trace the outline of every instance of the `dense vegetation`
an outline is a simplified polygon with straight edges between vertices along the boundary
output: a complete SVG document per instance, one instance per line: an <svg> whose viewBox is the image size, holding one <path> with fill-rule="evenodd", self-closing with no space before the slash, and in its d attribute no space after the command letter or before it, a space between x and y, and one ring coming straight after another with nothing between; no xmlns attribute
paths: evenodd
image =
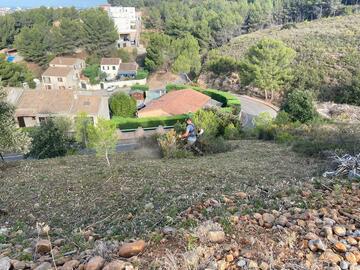
<svg viewBox="0 0 360 270"><path fill-rule="evenodd" d="M16 152L26 153L28 152L31 141L29 137L17 127L14 119L14 115L15 109L13 106L6 102L5 98L7 93L4 90L0 84L0 135L1 133L0 140L0 156L2 159L2 154L8 152L13 152L18 151Z"/></svg>
<svg viewBox="0 0 360 270"><path fill-rule="evenodd" d="M164 31L165 34L175 37L180 37L187 33L191 34L198 39L199 43L202 48L215 47L226 42L232 37L248 32L267 27L274 24L284 24L316 19L323 17L338 15L352 12L355 1L339 0L299 0L295 1L291 0L239 0L235 1L221 0L174 0L170 1L164 0L138 0L134 1L126 0L108 0L108 2L114 5L126 6L147 7L149 10L149 15L146 20L146 27L153 28Z"/></svg>
<svg viewBox="0 0 360 270"><path fill-rule="evenodd" d="M113 115L113 116L126 117L134 117L137 111L136 100L132 97L124 93L120 92L116 93L116 94L112 95L109 102L111 111Z"/></svg>
<svg viewBox="0 0 360 270"><path fill-rule="evenodd" d="M42 8L20 11L0 17L0 49L8 47L16 47L25 59L45 66L54 55L71 54L82 48L89 52L101 55L108 55L114 47L115 42L117 38L117 33L114 25L112 21L105 12L99 9L90 9L79 11L74 8L48 9L42 6Z"/></svg>
<svg viewBox="0 0 360 270"><path fill-rule="evenodd" d="M0 82L2 86L21 87L23 83L27 83L30 88L35 88L35 82L32 80L34 79L32 74L29 70L24 64L12 63L7 62L4 57L3 59L0 54L0 74L1 82Z"/></svg>
<svg viewBox="0 0 360 270"><path fill-rule="evenodd" d="M239 65L249 51L249 49L263 39L270 37L274 39L281 40L287 46L296 51L296 56L291 66L292 72L292 78L287 85L283 86L283 90L293 90L295 89L311 91L318 100L328 100L356 104L360 105L359 100L359 95L357 78L360 70L360 53L358 49L358 42L360 35L360 31L354 25L360 22L360 15L347 16L323 19L311 22L298 23L294 28L286 29L279 27L260 31L238 37L228 44L218 49L213 50L209 54L207 65L208 69L217 75L224 75L216 71L223 66L222 62L227 62L231 61L235 62L233 72L239 72Z"/></svg>

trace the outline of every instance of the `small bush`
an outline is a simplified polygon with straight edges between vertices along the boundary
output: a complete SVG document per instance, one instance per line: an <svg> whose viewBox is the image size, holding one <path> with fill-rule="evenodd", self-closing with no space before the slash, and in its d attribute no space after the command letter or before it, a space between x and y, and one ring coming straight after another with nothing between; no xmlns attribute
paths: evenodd
<svg viewBox="0 0 360 270"><path fill-rule="evenodd" d="M172 130L174 131L170 131L163 135L158 138L158 140L162 154L163 158L184 158L188 157L192 155L190 151L188 151L183 148L178 144L177 135L176 131Z"/></svg>
<svg viewBox="0 0 360 270"><path fill-rule="evenodd" d="M204 136L199 139L199 142L201 146L201 150L205 153L210 154L223 153L228 151L231 149L231 145L227 142L226 142L224 138L220 136L221 137Z"/></svg>
<svg viewBox="0 0 360 270"><path fill-rule="evenodd" d="M224 134L224 138L230 140L238 139L240 136L240 132L239 128L238 128L232 123L229 124L229 125L225 127Z"/></svg>
<svg viewBox="0 0 360 270"><path fill-rule="evenodd" d="M148 85L144 85L136 84L132 86L131 85L131 90L139 90L145 92L149 90L149 86Z"/></svg>
<svg viewBox="0 0 360 270"><path fill-rule="evenodd" d="M267 112L263 112L265 113L261 113L256 117L255 117L253 121L255 128L254 130L257 138L263 140L273 140L275 139L275 135L276 129L273 123L273 119L269 113Z"/></svg>
<svg viewBox="0 0 360 270"><path fill-rule="evenodd" d="M275 124L280 126L284 126L290 123L290 118L287 112L283 111L280 111L277 115L274 121Z"/></svg>
<svg viewBox="0 0 360 270"><path fill-rule="evenodd" d="M360 145L359 141L360 135L360 125L324 125L320 126L314 125L303 129L296 134L297 138L294 142L293 146L293 150L297 152L311 156L320 156L324 153L329 151L338 153L340 155L345 153L355 155L360 152Z"/></svg>
<svg viewBox="0 0 360 270"><path fill-rule="evenodd" d="M294 90L288 94L283 103L282 108L285 112L287 112L291 120L295 122L296 121L303 123L309 122L315 118L317 114L314 105L312 96L310 92L301 90Z"/></svg>
<svg viewBox="0 0 360 270"><path fill-rule="evenodd" d="M177 134L181 134L181 133L185 132L186 128L186 123L184 122L180 122L178 120L174 126L174 130L175 130Z"/></svg>
<svg viewBox="0 0 360 270"><path fill-rule="evenodd" d="M137 80L141 80L147 78L149 76L149 72L146 70L140 69L142 70L138 70L137 74L135 79Z"/></svg>
<svg viewBox="0 0 360 270"><path fill-rule="evenodd" d="M217 136L219 133L220 123L220 119L213 110L200 110L195 113L193 117L193 121L197 129L204 129L205 133L209 136Z"/></svg>

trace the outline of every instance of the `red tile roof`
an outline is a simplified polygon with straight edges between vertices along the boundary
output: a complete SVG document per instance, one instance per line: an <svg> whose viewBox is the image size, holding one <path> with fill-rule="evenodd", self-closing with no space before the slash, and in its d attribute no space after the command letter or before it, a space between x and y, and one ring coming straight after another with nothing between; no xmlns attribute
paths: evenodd
<svg viewBox="0 0 360 270"><path fill-rule="evenodd" d="M119 65L121 63L121 59L119 58L102 58L101 61L101 65Z"/></svg>
<svg viewBox="0 0 360 270"><path fill-rule="evenodd" d="M68 66L75 65L79 59L80 61L83 59L68 57L56 57L49 63L50 67L52 65L64 65Z"/></svg>
<svg viewBox="0 0 360 270"><path fill-rule="evenodd" d="M99 111L101 103L102 97L98 96L81 95L71 90L25 90L19 100L15 114L17 116L35 116L38 114L52 114L71 115L75 115L80 112L85 112L92 115L96 115Z"/></svg>
<svg viewBox="0 0 360 270"><path fill-rule="evenodd" d="M151 102L143 109L139 111L139 116L142 117L149 116L168 115L174 115L185 114L191 112L195 112L204 107L211 99L210 97L199 92L191 89L185 89L183 90L173 91L163 96L158 99Z"/></svg>
<svg viewBox="0 0 360 270"><path fill-rule="evenodd" d="M51 66L41 75L43 76L60 77L67 77L69 73L70 73L74 70L72 68L68 67L51 67Z"/></svg>

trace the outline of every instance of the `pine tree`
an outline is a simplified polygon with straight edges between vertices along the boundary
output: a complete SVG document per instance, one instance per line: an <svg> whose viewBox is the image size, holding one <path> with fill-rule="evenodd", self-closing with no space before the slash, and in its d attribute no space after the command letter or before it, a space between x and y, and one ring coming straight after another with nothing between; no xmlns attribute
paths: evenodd
<svg viewBox="0 0 360 270"><path fill-rule="evenodd" d="M31 140L25 132L16 127L16 124L14 118L14 107L9 104L5 102L5 98L6 94L2 87L0 85L0 135L1 133L0 140L0 156L3 160L2 153L7 152L20 152L25 154L28 153L30 144L31 144Z"/></svg>
<svg viewBox="0 0 360 270"><path fill-rule="evenodd" d="M283 86L291 77L291 72L290 65L294 59L296 54L294 50L288 47L281 41L270 39L263 39L255 45L250 48L241 64L241 69L240 76L245 84L254 86L264 91L266 101L268 98L268 90L271 90L271 100L273 97L273 93L280 90Z"/></svg>
<svg viewBox="0 0 360 270"><path fill-rule="evenodd" d="M67 18L63 18L60 22L60 26L55 28L53 31L54 43L54 52L57 54L71 54L82 45L84 39L84 35L81 23L79 21L73 20Z"/></svg>
<svg viewBox="0 0 360 270"><path fill-rule="evenodd" d="M25 27L21 31L15 38L15 45L18 50L25 59L25 60L34 62L39 64L43 66L47 64L49 60L48 53L50 50L51 44L50 39L48 33L50 30L48 26L39 24L35 24L32 28Z"/></svg>
<svg viewBox="0 0 360 270"><path fill-rule="evenodd" d="M83 23L84 35L84 45L86 49L89 53L96 53L102 56L106 56L109 55L111 50L115 47L115 43L118 38L118 35L114 23L110 17L108 16L106 12L100 9L88 9L81 12L81 19Z"/></svg>

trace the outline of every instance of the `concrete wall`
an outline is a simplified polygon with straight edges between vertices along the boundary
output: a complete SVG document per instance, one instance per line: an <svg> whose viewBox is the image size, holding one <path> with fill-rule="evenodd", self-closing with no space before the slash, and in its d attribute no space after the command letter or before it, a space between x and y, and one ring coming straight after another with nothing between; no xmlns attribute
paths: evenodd
<svg viewBox="0 0 360 270"><path fill-rule="evenodd" d="M147 80L145 79L141 79L143 80L135 80L119 81L107 82L103 82L104 86L104 89L111 86L116 86L121 88L124 87L130 87L133 85L137 84L141 84L142 85L147 83ZM87 84L87 90L101 90L101 85L99 84L93 85Z"/></svg>

